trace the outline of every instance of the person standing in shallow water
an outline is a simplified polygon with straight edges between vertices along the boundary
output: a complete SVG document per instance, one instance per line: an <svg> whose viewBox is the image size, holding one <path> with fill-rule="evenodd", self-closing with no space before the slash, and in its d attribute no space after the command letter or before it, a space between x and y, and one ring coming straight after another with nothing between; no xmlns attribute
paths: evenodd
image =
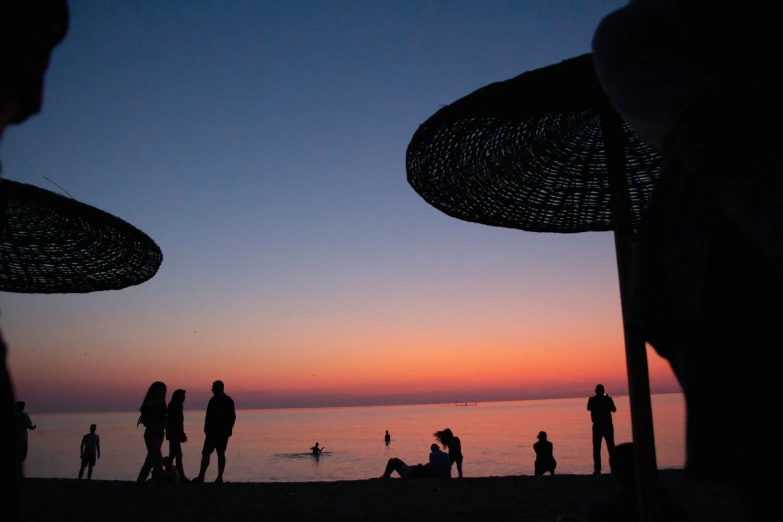
<svg viewBox="0 0 783 522"><path fill-rule="evenodd" d="M185 476L182 458L182 448L181 444L188 441L184 429L184 403L186 396L186 391L182 389L174 390L171 400L168 405L166 431L166 437L169 441L169 451L170 465L176 465L176 470L178 473L178 482L190 482Z"/></svg>
<svg viewBox="0 0 783 522"><path fill-rule="evenodd" d="M456 463L458 472L458 477L463 479L463 472L462 468L463 456L461 450L461 442L459 438L454 436L451 430L447 428L447 429L441 431L435 432L434 436L442 446L448 448L449 457L452 464Z"/></svg>
<svg viewBox="0 0 783 522"><path fill-rule="evenodd" d="M606 439L607 450L610 455L615 446L612 413L616 412L616 408L612 398L605 393L605 389L602 384L598 384L595 389L595 395L589 398L587 406L587 410L591 412L592 428L593 459L594 461L594 475L599 475L602 469L601 462L601 449L602 439Z"/></svg>
<svg viewBox="0 0 783 522"><path fill-rule="evenodd" d="M319 447L319 443L317 441L314 446L310 448L311 451L313 455L318 456L324 449L323 447Z"/></svg>
<svg viewBox="0 0 783 522"><path fill-rule="evenodd" d="M88 469L87 478L91 480L93 469L96 463L96 459L100 459L100 452L99 437L96 433L97 428L96 424L91 424L89 433L84 435L80 446L80 452L81 464L78 476L78 479L82 479L86 467Z"/></svg>
<svg viewBox="0 0 783 522"><path fill-rule="evenodd" d="M553 456L553 444L547 440L547 436L546 432L542 431L537 435L538 442L534 443L533 447L536 455L536 459L534 465L535 475L543 475L548 471L551 475L555 475L556 461Z"/></svg>
<svg viewBox="0 0 783 522"><path fill-rule="evenodd" d="M224 383L219 380L213 383L212 388L213 395L208 404L204 427L205 439L202 454L201 468L198 476L194 478L191 482L203 482L209 465L211 452L216 451L218 456L218 475L215 482L223 482L223 477L226 461L225 453L228 441L233 432L233 428L236 418L234 402L224 391Z"/></svg>
<svg viewBox="0 0 783 522"><path fill-rule="evenodd" d="M137 488L143 487L151 470L153 479L162 481L163 475L161 449L164 439L167 412L166 395L167 389L165 383L157 381L150 386L146 394L140 410L141 414L136 425L143 424L145 427L144 438L147 454L137 480Z"/></svg>
<svg viewBox="0 0 783 522"><path fill-rule="evenodd" d="M389 430L386 430L384 438L386 446L390 444L391 437L388 431Z"/></svg>

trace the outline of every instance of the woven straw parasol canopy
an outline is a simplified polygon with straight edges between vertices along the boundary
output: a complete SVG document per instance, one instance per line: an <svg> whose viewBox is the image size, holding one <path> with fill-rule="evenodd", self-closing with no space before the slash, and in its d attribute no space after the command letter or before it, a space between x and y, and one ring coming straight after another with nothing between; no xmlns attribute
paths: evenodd
<svg viewBox="0 0 783 522"><path fill-rule="evenodd" d="M162 252L156 243L144 233L121 219L86 204L34 186L7 180L0 180L0 212L5 215L0 232L0 291L23 293L83 293L107 290L116 290L143 283L154 276L162 263Z"/></svg>
<svg viewBox="0 0 783 522"><path fill-rule="evenodd" d="M455 218L490 225L540 232L570 233L613 230L611 190L606 161L602 117L610 108L596 77L590 53L526 73L514 78L485 86L438 111L417 129L408 147L406 157L408 181L415 191L434 207ZM651 195L661 159L656 151L641 142L625 122L621 122L627 186L634 229Z"/></svg>

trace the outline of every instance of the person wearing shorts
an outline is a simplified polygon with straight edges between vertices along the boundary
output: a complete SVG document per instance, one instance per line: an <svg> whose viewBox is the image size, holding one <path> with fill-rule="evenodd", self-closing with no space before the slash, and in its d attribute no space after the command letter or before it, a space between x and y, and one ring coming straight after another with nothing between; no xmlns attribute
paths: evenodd
<svg viewBox="0 0 783 522"><path fill-rule="evenodd" d="M96 433L97 427L94 423L90 427L90 432L84 435L80 447L81 465L78 476L78 479L82 479L86 467L88 471L87 476L88 480L91 479L93 468L96 463L96 459L100 459L100 452L99 437Z"/></svg>
<svg viewBox="0 0 783 522"><path fill-rule="evenodd" d="M212 389L213 395L208 404L205 421L204 432L206 436L202 452L201 468L198 476L194 478L192 482L203 482L205 474L210 462L210 457L213 452L217 452L218 458L218 475L215 482L223 482L223 475L226 462L225 453L229 439L232 434L236 418L234 402L224 391L224 383L218 380L213 383Z"/></svg>

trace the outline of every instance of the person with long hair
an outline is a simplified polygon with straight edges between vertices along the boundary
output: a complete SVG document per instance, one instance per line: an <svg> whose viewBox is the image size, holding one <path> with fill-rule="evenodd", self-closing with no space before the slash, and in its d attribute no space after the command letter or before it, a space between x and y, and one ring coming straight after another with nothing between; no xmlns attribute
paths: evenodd
<svg viewBox="0 0 783 522"><path fill-rule="evenodd" d="M456 462L459 478L463 478L463 472L462 468L463 456L461 450L461 443L459 438L454 436L451 430L448 427L447 429L435 432L434 437L444 448L448 448L449 457L452 465Z"/></svg>
<svg viewBox="0 0 783 522"><path fill-rule="evenodd" d="M187 441L187 437L184 430L184 415L183 411L186 395L186 391L182 389L177 389L173 393L170 401L168 405L166 431L166 437L169 442L169 456L171 464L175 466L178 473L178 482L189 482L185 475L182 460L182 449L181 444Z"/></svg>
<svg viewBox="0 0 783 522"><path fill-rule="evenodd" d="M164 439L166 425L167 411L166 396L167 388L163 382L155 381L148 389L140 409L141 414L136 425L142 424L145 426L144 439L147 451L145 461L140 471L137 481L137 488L142 487L151 471L153 479L159 480L163 479L162 466L162 454L161 449Z"/></svg>

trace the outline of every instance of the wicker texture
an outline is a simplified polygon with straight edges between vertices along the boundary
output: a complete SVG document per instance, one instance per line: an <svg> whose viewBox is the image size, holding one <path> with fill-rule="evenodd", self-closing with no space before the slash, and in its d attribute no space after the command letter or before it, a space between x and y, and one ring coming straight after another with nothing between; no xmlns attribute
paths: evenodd
<svg viewBox="0 0 783 522"><path fill-rule="evenodd" d="M419 127L407 148L406 161L408 181L415 191L434 207L455 218L490 225L540 232L572 233L613 230L610 189L605 159L601 114L610 109L595 75L591 54L586 54L560 63L525 73L509 80L488 85L440 110ZM625 170L632 209L632 223L635 227L651 195L658 172L660 157L656 151L641 142L627 124L623 123Z"/></svg>
<svg viewBox="0 0 783 522"><path fill-rule="evenodd" d="M121 219L88 205L31 185L0 179L0 210L6 214L0 237L0 291L23 293L83 293L107 290L116 290L143 283L154 276L162 263L162 252L150 237Z"/></svg>

